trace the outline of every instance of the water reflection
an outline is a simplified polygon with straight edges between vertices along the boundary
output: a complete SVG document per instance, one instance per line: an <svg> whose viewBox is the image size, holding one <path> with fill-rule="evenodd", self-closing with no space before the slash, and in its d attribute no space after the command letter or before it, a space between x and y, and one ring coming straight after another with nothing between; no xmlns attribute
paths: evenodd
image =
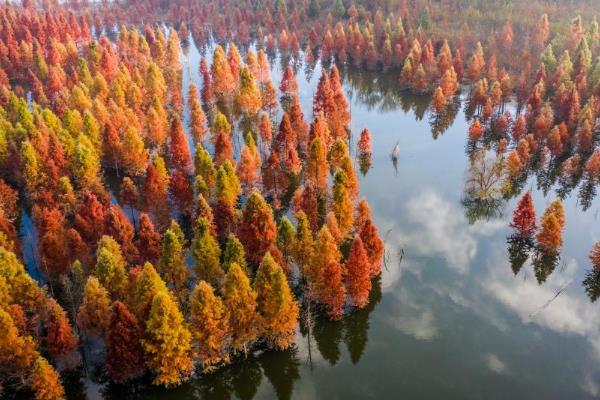
<svg viewBox="0 0 600 400"><path fill-rule="evenodd" d="M273 386L277 395L278 399L287 400L291 398L295 381L300 377L299 369L300 367L300 362L298 358L296 348L291 348L284 351L278 352L268 352L262 355L259 359L260 364L266 377Z"/></svg>
<svg viewBox="0 0 600 400"><path fill-rule="evenodd" d="M377 277L372 284L372 289L370 293L370 302L365 308L358 310L349 318L343 320L344 326L344 333L343 340L347 347L352 364L357 364L360 360L368 341L369 319L371 313L377 304L381 301L382 295L380 277Z"/></svg>

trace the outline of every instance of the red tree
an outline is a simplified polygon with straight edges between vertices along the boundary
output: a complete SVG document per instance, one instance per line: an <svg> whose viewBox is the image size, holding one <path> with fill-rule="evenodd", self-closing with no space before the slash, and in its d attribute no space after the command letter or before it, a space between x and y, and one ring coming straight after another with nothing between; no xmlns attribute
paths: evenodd
<svg viewBox="0 0 600 400"><path fill-rule="evenodd" d="M370 264L360 236L357 235L354 239L351 246L349 256L346 262L346 267L347 271L346 278L346 288L349 295L354 306L361 308L367 305L369 298L369 293L371 288L370 271Z"/></svg>
<svg viewBox="0 0 600 400"><path fill-rule="evenodd" d="M192 160L189 148L180 118L174 118L171 128L170 137L170 147L169 145L170 157L169 159L172 166L188 176L191 172L192 168Z"/></svg>
<svg viewBox="0 0 600 400"><path fill-rule="evenodd" d="M513 220L510 226L516 230L516 237L523 239L531 239L536 231L536 214L533 199L530 192L528 192L523 195L513 213Z"/></svg>
<svg viewBox="0 0 600 400"><path fill-rule="evenodd" d="M108 372L112 380L116 382L123 382L141 375L144 371L144 356L141 341L143 334L142 327L134 315L128 309L126 305L119 301L116 301L113 306L106 343L107 347L106 364Z"/></svg>

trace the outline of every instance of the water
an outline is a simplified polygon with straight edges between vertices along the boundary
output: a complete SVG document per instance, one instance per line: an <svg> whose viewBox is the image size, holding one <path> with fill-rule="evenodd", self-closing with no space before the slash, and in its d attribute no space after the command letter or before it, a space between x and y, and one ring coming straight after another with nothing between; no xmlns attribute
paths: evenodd
<svg viewBox="0 0 600 400"><path fill-rule="evenodd" d="M196 399L294 399L433 398L488 399L524 398L533 399L596 398L600 393L600 306L589 301L581 285L588 264L587 253L600 234L597 222L598 200L585 213L577 203L576 192L565 200L566 226L560 264L543 285L538 284L529 260L515 277L508 259L506 237L511 233L508 224L517 199L501 202L493 217L470 223L463 203L465 174L469 165L465 149L468 124L461 108L445 133L432 135L431 118L425 98L400 93L393 77L346 72L344 84L352 109L352 130L355 136L366 126L371 130L373 145L373 164L366 176L360 176L360 194L368 199L376 225L386 242L387 263L369 306L337 322L319 321L311 336L299 332L296 345L288 351L257 354L208 376L199 377L175 389L106 387L88 383L84 393L91 398ZM301 103L309 121L312 97L320 72L318 65L309 78L301 66L297 73ZM193 80L199 86L199 51L192 45L182 56L185 87ZM538 216L555 197L553 189L545 196L537 189L533 178L524 187L532 187ZM272 65L274 82L278 85L282 72L279 58ZM401 152L395 167L389 155L397 142Z"/></svg>

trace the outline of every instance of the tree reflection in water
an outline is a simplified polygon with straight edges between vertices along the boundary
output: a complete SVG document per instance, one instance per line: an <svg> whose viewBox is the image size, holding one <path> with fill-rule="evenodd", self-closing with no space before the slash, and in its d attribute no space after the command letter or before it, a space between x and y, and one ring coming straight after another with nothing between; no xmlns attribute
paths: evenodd
<svg viewBox="0 0 600 400"><path fill-rule="evenodd" d="M532 245L530 241L519 238L515 236L510 236L507 240L508 245L508 250L509 258L512 270L515 276L519 273L524 264L529 257L529 253L532 248Z"/></svg>
<svg viewBox="0 0 600 400"><path fill-rule="evenodd" d="M502 176L503 170L502 159L498 157L495 158L487 155L485 149L477 149L471 154L469 167L465 175L465 188L462 203L465 210L465 216L471 225L480 220L488 220L494 218L498 218L502 216L502 207L504 203L502 200Z"/></svg>
<svg viewBox="0 0 600 400"><path fill-rule="evenodd" d="M262 372L258 361L253 357L243 360L227 370L227 374L230 378L231 388L237 397L242 400L249 400L253 399L262 380Z"/></svg>
<svg viewBox="0 0 600 400"><path fill-rule="evenodd" d="M292 397L294 383L300 376L299 370L300 364L297 354L297 348L293 347L283 351L270 351L263 354L258 358L263 370L264 374L273 386L277 395L277 399L287 400Z"/></svg>
<svg viewBox="0 0 600 400"><path fill-rule="evenodd" d="M582 283L586 293L588 296L591 302L595 302L600 296L600 269L594 268L587 271L584 279Z"/></svg>
<svg viewBox="0 0 600 400"><path fill-rule="evenodd" d="M381 283L380 285L381 278L377 277L372 282L372 289L370 293L369 303L365 308L357 310L355 312L344 319L344 335L343 339L350 355L351 363L356 364L359 362L368 341L368 335L370 315L382 298Z"/></svg>

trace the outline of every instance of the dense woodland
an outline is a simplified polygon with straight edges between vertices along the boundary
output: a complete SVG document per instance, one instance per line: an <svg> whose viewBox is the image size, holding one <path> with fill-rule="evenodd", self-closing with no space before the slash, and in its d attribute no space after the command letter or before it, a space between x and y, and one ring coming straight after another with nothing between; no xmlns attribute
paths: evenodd
<svg viewBox="0 0 600 400"><path fill-rule="evenodd" d="M529 176L537 176L538 186L547 191L558 182L557 196L537 223L532 196L525 192L515 209L508 251L516 274L531 253L537 279L542 283L557 265L565 222L561 199L576 190L583 208L588 208L600 178L599 120L600 106L600 37L594 1L578 1L575 16L571 2L389 1L187 1L68 2L32 1L0 7L0 332L0 388L7 393L24 393L39 399L63 399L65 373L87 374L89 353L100 354L100 374L117 383L141 379L166 388L238 362L255 349L283 350L293 346L299 326L310 331L317 316L335 320L367 306L384 261L384 245L365 199L361 198L357 172L368 173L372 141L367 127L353 134L350 130L351 113L342 82L347 70L371 71L393 77L395 88L428 97L433 135L443 134L463 99L470 122L466 150L471 161L464 202L481 215L494 200L519 196ZM191 41L212 53L199 63L202 86L183 87L180 54ZM309 69L319 62L324 66L310 110L303 110L298 99L297 60ZM35 271L26 271L19 227L24 214L30 215L37 232ZM600 296L600 246L590 252L592 266L584 284L592 301ZM283 79L273 82L271 68L274 53L282 54Z"/></svg>

